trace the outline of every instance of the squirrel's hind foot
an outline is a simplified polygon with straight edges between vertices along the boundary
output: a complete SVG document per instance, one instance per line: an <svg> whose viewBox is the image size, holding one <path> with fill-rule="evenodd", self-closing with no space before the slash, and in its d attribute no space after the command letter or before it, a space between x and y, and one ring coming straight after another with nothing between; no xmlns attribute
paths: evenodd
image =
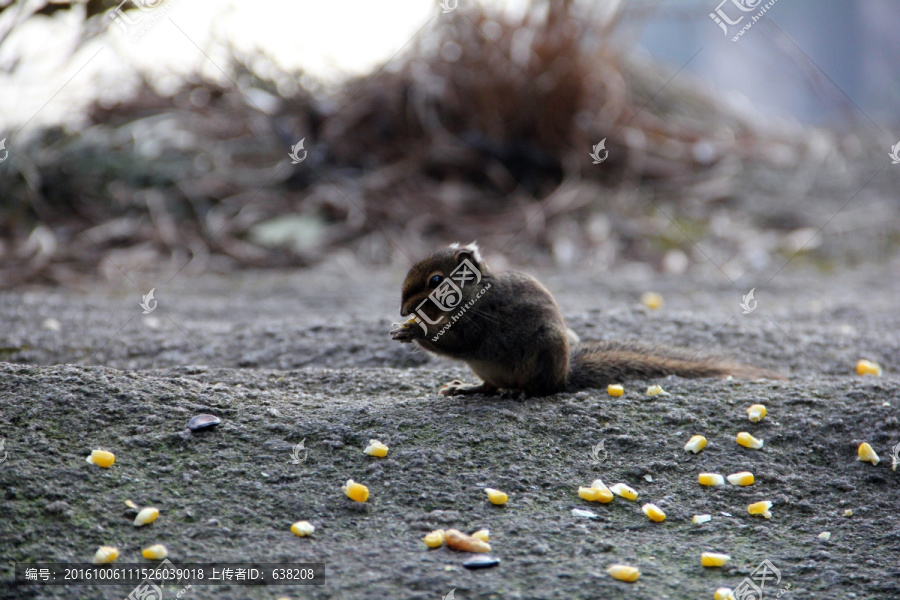
<svg viewBox="0 0 900 600"><path fill-rule="evenodd" d="M481 394L490 395L494 395L498 393L498 389L493 385L486 383L482 383L478 385L465 385L459 380L452 380L444 385L438 393L443 396Z"/></svg>

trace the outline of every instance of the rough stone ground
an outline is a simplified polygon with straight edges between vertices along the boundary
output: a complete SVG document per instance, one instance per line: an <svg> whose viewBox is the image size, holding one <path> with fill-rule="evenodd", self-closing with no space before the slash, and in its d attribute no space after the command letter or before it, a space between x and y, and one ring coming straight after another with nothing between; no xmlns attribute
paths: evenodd
<svg viewBox="0 0 900 600"><path fill-rule="evenodd" d="M629 382L621 399L596 390L539 399L441 398L434 391L452 377L472 378L465 369L391 342L386 331L396 318L401 270L371 271L338 260L312 271L177 279L156 289L157 311L143 316L137 304L144 290L123 284L86 290L32 289L0 294L0 376L0 434L9 457L0 466L0 578L8 583L14 561L88 561L101 543L118 545L124 562L140 562L140 548L165 542L173 562L320 560L328 564L324 587L191 587L182 598L441 598L454 589L457 599L710 598L717 586L735 586L766 558L781 571L781 584L765 588L765 597L800 598L899 598L900 474L890 469L891 448L900 441L899 319L897 262L828 275L792 265L771 282L732 286L712 269L680 277L652 277L636 267L602 275L538 273L556 295L571 325L584 338L637 338L722 353L787 373L788 381L663 380L670 397L646 397L646 381ZM420 540L428 530L489 528L500 567L471 573L460 566L464 556L444 548L428 551ZM0 598L125 598L131 587L16 587L3 583ZM627 483L641 492L639 502L586 503L575 492L596 478ZM752 470L757 482L748 488L701 488L696 481L698 471L730 472ZM160 507L162 516L150 527L134 529L124 500ZM184 428L190 416L205 411L224 420L216 430L192 435ZM643 574L635 585L614 581L604 571L617 561L638 566ZM351 477L370 486L368 504L354 505L341 494L342 482ZM83 460L94 447L115 451L117 463L106 471ZM878 360L886 369L882 378L857 376L852 369L860 357ZM701 551L727 551L734 559L721 570L700 567ZM663 292L667 304L654 313L635 301L648 288ZM764 498L775 502L771 521L747 515L745 505ZM877 466L856 462L856 446L868 440L884 460ZM743 429L766 441L756 452L736 446L733 436ZM360 452L371 437L390 445L388 458L374 459ZM640 512L642 502L654 502L668 513L665 523L652 523ZM318 527L311 540L292 536L289 525L304 518ZM509 504L498 508L485 501L484 485L508 491ZM709 437L709 446L696 457L682 447L695 432ZM758 310L743 316L737 302L755 284ZM746 406L766 403L770 415L758 425L746 420ZM303 439L309 454L305 464L291 464L291 449ZM592 462L590 450L602 439L608 454L602 465ZM713 521L697 527L689 519L696 513L712 513ZM595 510L597 520L574 517L572 508ZM816 539L822 530L833 533L828 543ZM167 587L167 599L182 588Z"/></svg>

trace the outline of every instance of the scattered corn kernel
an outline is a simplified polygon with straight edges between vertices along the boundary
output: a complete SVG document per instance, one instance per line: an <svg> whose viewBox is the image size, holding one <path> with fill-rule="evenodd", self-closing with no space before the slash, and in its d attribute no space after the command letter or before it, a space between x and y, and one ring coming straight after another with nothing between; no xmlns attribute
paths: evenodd
<svg viewBox="0 0 900 600"><path fill-rule="evenodd" d="M599 503L608 503L612 501L614 497L612 492L604 483L601 479L597 479L592 482L591 487L592 489L601 490L596 499Z"/></svg>
<svg viewBox="0 0 900 600"><path fill-rule="evenodd" d="M136 526L141 526L149 524L155 521L159 515L159 509L152 507L145 507L139 511L133 523Z"/></svg>
<svg viewBox="0 0 900 600"><path fill-rule="evenodd" d="M733 485L740 486L748 486L753 484L755 480L753 474L749 472L739 472L727 476L726 478L729 483Z"/></svg>
<svg viewBox="0 0 900 600"><path fill-rule="evenodd" d="M859 375L868 375L881 376L882 372L882 367L878 363L866 360L859 360L857 363L856 370Z"/></svg>
<svg viewBox="0 0 900 600"><path fill-rule="evenodd" d="M129 508L136 510L139 510L139 508L134 502L130 500L125 500L125 505Z"/></svg>
<svg viewBox="0 0 900 600"><path fill-rule="evenodd" d="M712 519L711 515L707 514L702 514L700 515L694 515L691 521L695 524L702 524L708 522Z"/></svg>
<svg viewBox="0 0 900 600"><path fill-rule="evenodd" d="M731 588L726 587L722 587L717 589L714 593L714 600L735 600L735 597Z"/></svg>
<svg viewBox="0 0 900 600"><path fill-rule="evenodd" d="M615 494L626 499L634 501L637 500L639 494L634 489L623 483L618 483L609 488L610 491Z"/></svg>
<svg viewBox="0 0 900 600"><path fill-rule="evenodd" d="M858 461L869 462L874 465L876 465L881 461L877 454L868 443L864 442L858 446Z"/></svg>
<svg viewBox="0 0 900 600"><path fill-rule="evenodd" d="M491 503L495 505L504 505L508 500L508 495L501 491L491 488L485 488L484 492L485 491Z"/></svg>
<svg viewBox="0 0 900 600"><path fill-rule="evenodd" d="M701 435L693 435L690 439L685 446L685 451L690 451L696 454L706 447L707 443L707 439Z"/></svg>
<svg viewBox="0 0 900 600"><path fill-rule="evenodd" d="M366 486L353 481L352 479L348 479L343 488L344 491L348 498L361 503L366 502L369 496L369 491Z"/></svg>
<svg viewBox="0 0 900 600"><path fill-rule="evenodd" d="M463 533L454 529L449 529L444 532L444 538L447 546L455 550L478 553L483 553L491 551L490 545L486 542Z"/></svg>
<svg viewBox="0 0 900 600"><path fill-rule="evenodd" d="M315 532L315 527L309 521L303 520L295 523L291 525L291 530L296 536L301 537L311 536Z"/></svg>
<svg viewBox="0 0 900 600"><path fill-rule="evenodd" d="M443 529L433 531L425 536L424 536L423 540L426 545L430 548L438 548L444 543L445 533Z"/></svg>
<svg viewBox="0 0 900 600"><path fill-rule="evenodd" d="M765 406L760 404L755 404L748 407L747 412L750 422L758 422L762 420L767 414L767 410Z"/></svg>
<svg viewBox="0 0 900 600"><path fill-rule="evenodd" d="M93 564L105 564L114 562L119 557L119 552L116 547L108 546L100 546L93 557Z"/></svg>
<svg viewBox="0 0 900 600"><path fill-rule="evenodd" d="M737 435L736 440L739 445L752 449L761 449L764 444L764 440L760 440L755 438L747 432L739 432Z"/></svg>
<svg viewBox="0 0 900 600"><path fill-rule="evenodd" d="M385 457L388 452L388 447L384 444L378 440L370 439L367 447L364 449L364 453L371 456L381 457Z"/></svg>
<svg viewBox="0 0 900 600"><path fill-rule="evenodd" d="M650 519L656 522L661 522L665 520L666 516L664 512L658 507L654 504L648 503L642 506L642 510Z"/></svg>
<svg viewBox="0 0 900 600"><path fill-rule="evenodd" d="M705 552L701 554L701 564L705 567L721 567L729 561L731 560L731 556L726 554L709 552Z"/></svg>
<svg viewBox="0 0 900 600"><path fill-rule="evenodd" d="M658 385L655 385L647 387L646 394L650 396L662 395L663 396L669 396L670 394L668 392L664 391L662 387Z"/></svg>
<svg viewBox="0 0 900 600"><path fill-rule="evenodd" d="M769 509L773 506L771 501L761 501L748 505L748 513L752 515L761 516L767 519L771 518L771 513Z"/></svg>
<svg viewBox="0 0 900 600"><path fill-rule="evenodd" d="M700 473L698 476L698 481L700 485L709 486L717 486L724 485L725 481L724 477L722 475L714 473Z"/></svg>
<svg viewBox="0 0 900 600"><path fill-rule="evenodd" d="M485 542L489 542L490 533L488 529L481 529L471 534L471 537L478 539Z"/></svg>
<svg viewBox="0 0 900 600"><path fill-rule="evenodd" d="M620 384L609 384L607 390L609 395L616 397L622 396L624 393L624 387Z"/></svg>
<svg viewBox="0 0 900 600"><path fill-rule="evenodd" d="M829 541L831 536L831 532L825 531L819 534L818 534L817 538L822 541Z"/></svg>
<svg viewBox="0 0 900 600"><path fill-rule="evenodd" d="M115 456L112 452L101 450L93 450L85 462L92 464L96 464L101 467L108 468L114 464L115 460Z"/></svg>
<svg viewBox="0 0 900 600"><path fill-rule="evenodd" d="M652 310L657 310L662 307L663 303L663 297L659 293L653 292L645 292L641 297L641 303Z"/></svg>
<svg viewBox="0 0 900 600"><path fill-rule="evenodd" d="M589 487L579 487L578 492L579 497L587 501L594 501L604 503L609 503L613 498L613 493L608 489L604 489Z"/></svg>
<svg viewBox="0 0 900 600"><path fill-rule="evenodd" d="M165 559L168 555L168 550L163 544L157 544L142 550L142 556L148 560L160 560Z"/></svg>
<svg viewBox="0 0 900 600"><path fill-rule="evenodd" d="M635 582L640 576L640 572L636 567L619 564L614 564L607 569L607 573L613 578L617 580L629 582Z"/></svg>
<svg viewBox="0 0 900 600"><path fill-rule="evenodd" d="M853 511L852 509L848 509L844 511L843 516L848 517L854 516L853 515Z"/></svg>

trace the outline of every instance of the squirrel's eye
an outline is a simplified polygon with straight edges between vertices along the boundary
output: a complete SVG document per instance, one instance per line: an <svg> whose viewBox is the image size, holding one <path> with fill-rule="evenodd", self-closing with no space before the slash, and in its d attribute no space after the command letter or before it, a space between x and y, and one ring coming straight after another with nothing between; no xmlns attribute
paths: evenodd
<svg viewBox="0 0 900 600"><path fill-rule="evenodd" d="M428 283L429 287L429 288L433 289L435 288L442 282L443 278L441 275L435 275L430 278Z"/></svg>

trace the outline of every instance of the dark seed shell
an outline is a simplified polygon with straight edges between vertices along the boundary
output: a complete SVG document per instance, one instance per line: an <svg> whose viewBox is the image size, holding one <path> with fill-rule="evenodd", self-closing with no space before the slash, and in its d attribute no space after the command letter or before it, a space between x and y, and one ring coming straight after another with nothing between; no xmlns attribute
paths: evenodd
<svg viewBox="0 0 900 600"><path fill-rule="evenodd" d="M191 419L188 424L188 428L193 431L197 431L213 427L217 425L221 422L219 418L213 415L207 414L200 414Z"/></svg>
<svg viewBox="0 0 900 600"><path fill-rule="evenodd" d="M478 569L489 568L497 566L500 564L500 559L487 555L478 555L463 562L463 566L468 569Z"/></svg>

